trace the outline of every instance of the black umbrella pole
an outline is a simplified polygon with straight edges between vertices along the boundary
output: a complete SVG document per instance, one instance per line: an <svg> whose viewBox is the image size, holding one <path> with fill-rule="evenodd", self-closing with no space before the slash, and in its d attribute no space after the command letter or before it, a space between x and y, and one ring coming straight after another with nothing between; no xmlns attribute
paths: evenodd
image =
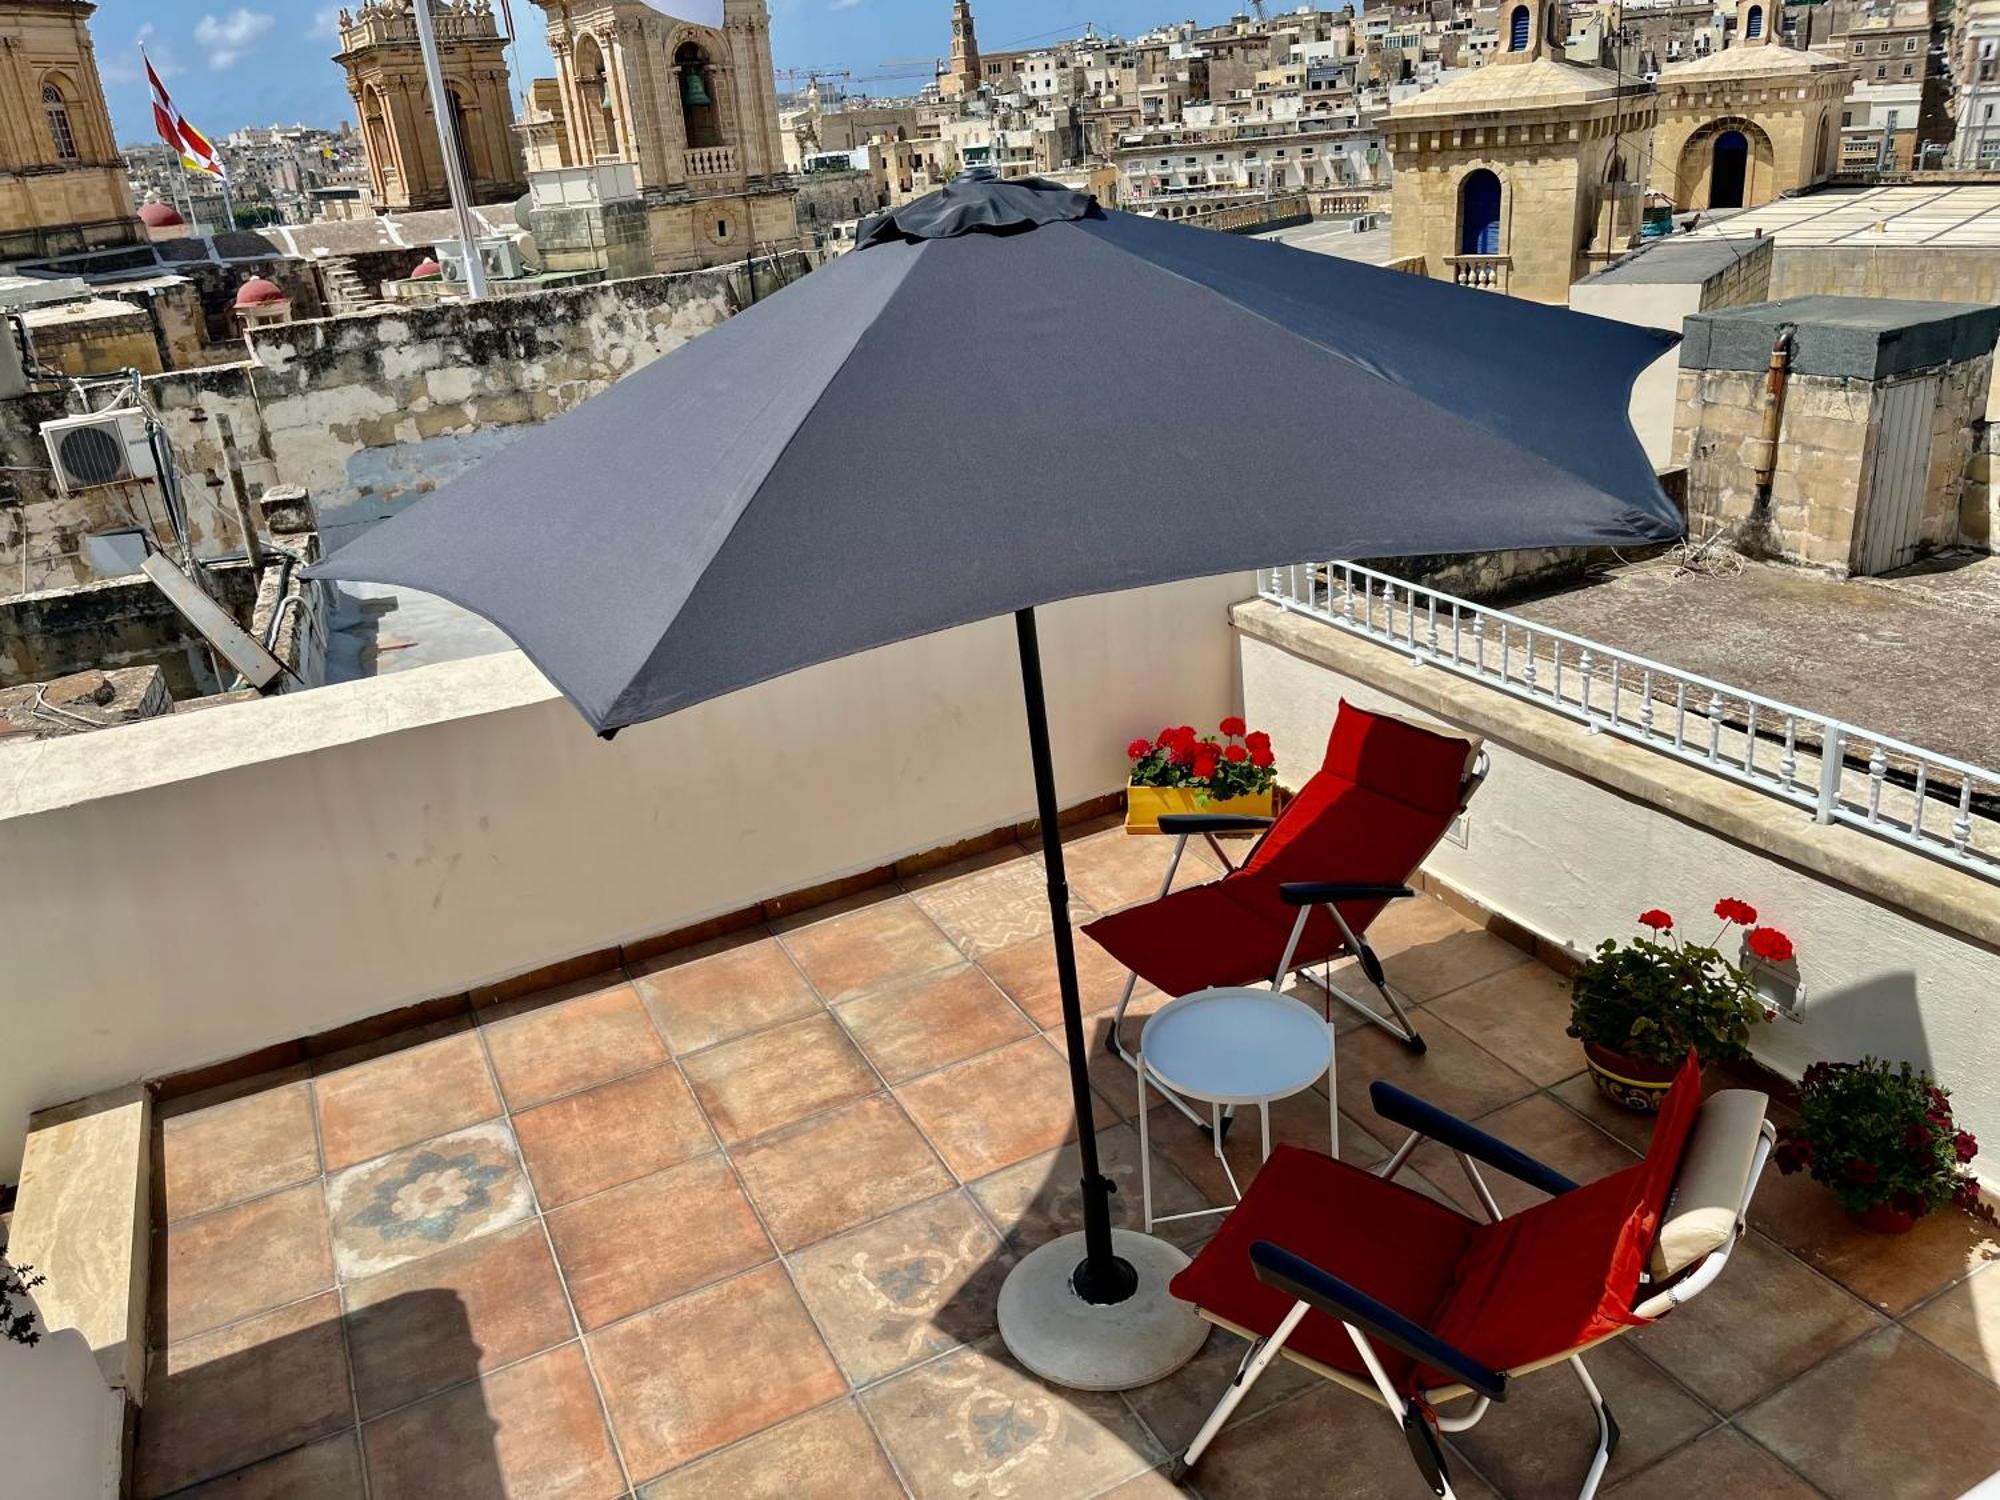
<svg viewBox="0 0 2000 1500"><path fill-rule="evenodd" d="M1138 1279L1132 1267L1113 1252L1109 1200L1113 1186L1100 1172L1088 1069L1088 1060L1076 964L1044 689L1034 609L1015 611L1017 636L1067 1050L1081 1161L1081 1182L1086 1256L1072 1277L1075 1290L1086 1302L1105 1304L1123 1301L1135 1291Z"/></svg>

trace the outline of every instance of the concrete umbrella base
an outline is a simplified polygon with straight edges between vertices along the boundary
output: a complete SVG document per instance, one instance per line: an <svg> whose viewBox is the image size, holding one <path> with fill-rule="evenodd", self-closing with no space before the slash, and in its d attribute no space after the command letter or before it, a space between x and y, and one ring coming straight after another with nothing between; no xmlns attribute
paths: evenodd
<svg viewBox="0 0 2000 1500"><path fill-rule="evenodd" d="M1024 1258L1006 1278L996 1306L999 1330L1007 1349L1027 1370L1053 1383L1080 1390L1107 1391L1130 1389L1160 1380L1189 1362L1205 1343L1210 1326L1168 1292L1168 1280L1189 1263L1186 1255L1164 1240L1133 1231L1113 1229L1114 1251L1137 1272L1138 1290L1122 1302L1097 1306L1083 1300L1070 1285L1073 1272L1085 1257L1084 1235L1070 1234L1043 1245Z"/></svg>

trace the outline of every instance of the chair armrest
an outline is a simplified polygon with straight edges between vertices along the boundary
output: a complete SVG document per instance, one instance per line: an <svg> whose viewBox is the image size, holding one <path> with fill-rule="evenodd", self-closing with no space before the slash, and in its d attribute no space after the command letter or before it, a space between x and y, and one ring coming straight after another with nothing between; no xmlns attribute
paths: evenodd
<svg viewBox="0 0 2000 1500"><path fill-rule="evenodd" d="M1279 890L1282 900L1290 905L1303 906L1320 903L1393 899L1414 896L1414 890L1402 884L1339 882L1288 882L1280 885Z"/></svg>
<svg viewBox="0 0 2000 1500"><path fill-rule="evenodd" d="M1177 833L1194 834L1251 831L1262 831L1271 825L1273 818L1254 815L1234 814L1169 813L1159 816L1158 825L1162 833Z"/></svg>
<svg viewBox="0 0 2000 1500"><path fill-rule="evenodd" d="M1321 1311L1427 1366L1451 1375L1479 1395L1503 1401L1509 1380L1505 1374L1493 1371L1398 1312L1298 1256L1271 1243L1258 1240L1249 1251L1258 1280Z"/></svg>
<svg viewBox="0 0 2000 1500"><path fill-rule="evenodd" d="M1574 1190L1577 1184L1518 1149L1463 1120L1391 1084L1378 1080L1370 1085L1371 1102L1377 1114L1554 1196Z"/></svg>

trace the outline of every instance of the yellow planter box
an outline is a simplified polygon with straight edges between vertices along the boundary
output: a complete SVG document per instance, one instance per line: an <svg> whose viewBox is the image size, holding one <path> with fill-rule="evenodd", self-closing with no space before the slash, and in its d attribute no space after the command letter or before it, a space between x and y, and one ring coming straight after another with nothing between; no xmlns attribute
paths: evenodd
<svg viewBox="0 0 2000 1500"><path fill-rule="evenodd" d="M1162 814L1194 813L1269 817L1273 815L1273 795L1270 790L1233 798L1209 799L1202 797L1193 788L1138 786L1128 786L1125 826L1128 833L1156 834L1160 832L1158 820Z"/></svg>

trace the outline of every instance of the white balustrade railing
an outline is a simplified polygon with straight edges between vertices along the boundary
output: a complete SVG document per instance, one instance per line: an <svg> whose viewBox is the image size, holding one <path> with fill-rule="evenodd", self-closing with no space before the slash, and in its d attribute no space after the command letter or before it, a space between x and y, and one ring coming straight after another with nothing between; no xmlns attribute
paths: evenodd
<svg viewBox="0 0 2000 1500"><path fill-rule="evenodd" d="M1357 564L1332 562L1273 568L1260 576L1260 597L1563 715L1595 731L1615 735L1806 809L1820 822L1850 825L2000 883L2000 772L1419 585Z"/></svg>

